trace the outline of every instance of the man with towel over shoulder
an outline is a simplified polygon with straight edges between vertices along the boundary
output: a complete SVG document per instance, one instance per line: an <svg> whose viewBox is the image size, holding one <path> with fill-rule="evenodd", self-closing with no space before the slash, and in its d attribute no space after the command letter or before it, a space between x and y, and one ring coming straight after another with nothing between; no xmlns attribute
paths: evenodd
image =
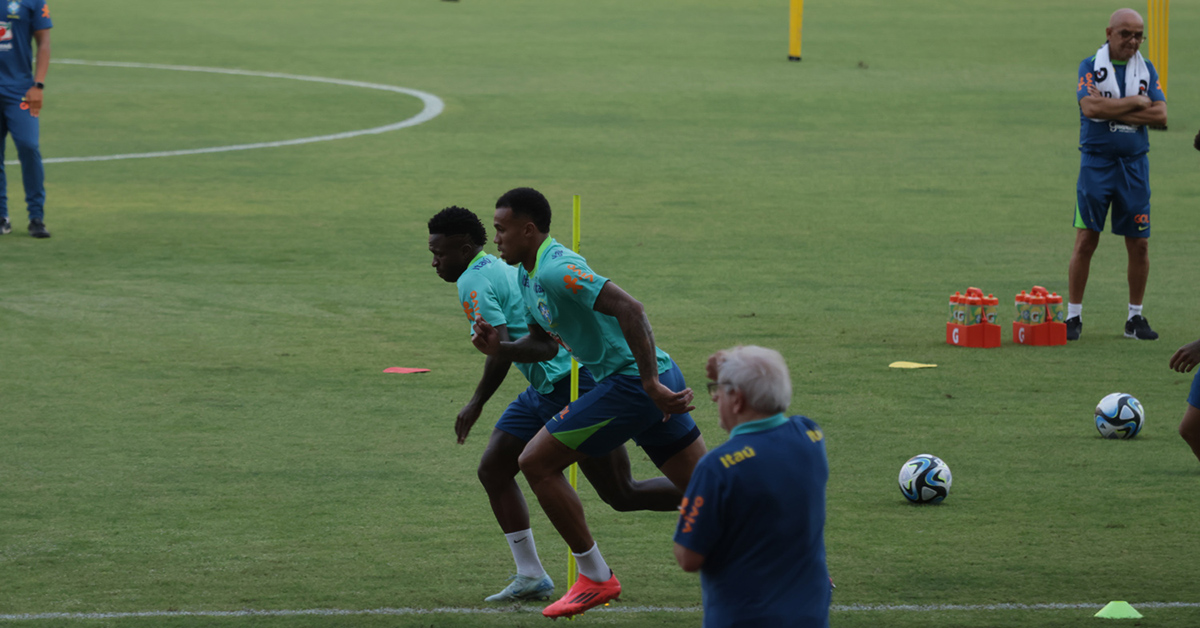
<svg viewBox="0 0 1200 628"><path fill-rule="evenodd" d="M1074 221L1077 234L1069 269L1069 291L1067 329L1068 340L1078 340L1082 330L1081 309L1092 257L1104 227L1110 203L1113 211L1112 233L1124 236L1128 255L1129 308L1124 334L1128 338L1152 340L1158 337L1142 314L1143 299L1149 271L1150 202L1147 125L1165 127L1167 123L1167 107L1156 69L1137 51L1145 37L1144 20L1135 10L1125 8L1114 12L1106 29L1107 41L1095 54L1080 63L1077 96L1081 117L1080 146L1081 167L1077 185L1077 203Z"/></svg>

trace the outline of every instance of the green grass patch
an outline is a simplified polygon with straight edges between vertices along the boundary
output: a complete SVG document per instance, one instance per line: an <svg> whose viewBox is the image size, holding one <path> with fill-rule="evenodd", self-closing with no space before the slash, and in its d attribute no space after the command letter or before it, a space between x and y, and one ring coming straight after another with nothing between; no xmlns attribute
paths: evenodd
<svg viewBox="0 0 1200 628"><path fill-rule="evenodd" d="M0 239L0 614L266 609L483 608L513 566L474 473L490 422L523 387L513 372L464 447L454 444L453 419L481 375L482 357L469 345L454 292L429 267L425 221L444 205L466 205L485 217L505 189L528 184L544 191L558 213L551 232L567 237L571 194L583 195L583 251L593 266L646 304L658 340L698 389L709 352L743 342L778 348L790 361L796 392L792 408L823 425L831 461L826 538L838 605L1196 602L1194 509L1200 466L1175 433L1191 379L1166 368L1172 351L1196 338L1197 156L1190 143L1200 117L1198 9L1178 2L1173 20L1169 131L1150 137L1155 232L1146 315L1163 337L1155 343L1124 340L1125 254L1119 238L1104 235L1091 272L1082 341L1055 349L1011 345L984 352L944 344L945 297L972 284L1000 296L1006 322L1011 295L1036 283L1065 293L1077 162L1076 66L1101 44L1109 9L1070 2L808 2L802 63L786 62L786 5L778 2L506 2L212 3L163 7L145 0L98 3L64 0L55 5L55 57L232 68L390 84L435 93L447 103L438 119L403 131L319 144L197 156L47 166L49 241L26 238L20 205L9 208L18 229ZM415 115L421 102L395 93L274 79L137 69L52 65L42 128L46 157L170 150L311 136L389 124ZM592 530L625 586L621 606L696 607L700 584L671 559L672 513L614 513L581 488ZM494 615L72 619L27 621L36 626L541 626L536 612ZM1098 622L1087 610L834 612L834 626L1075 626ZM920 452L941 456L955 473L951 496L938 508L909 507L894 484L902 463ZM1130 443L1100 440L1090 421L1095 402L1116 390L1135 394L1147 408L1147 427ZM588 613L584 623L696 626L695 613ZM562 588L566 551L536 505L531 516L543 559ZM1142 626L1195 626L1200 608L1143 609ZM726 439L705 399L694 414L711 447ZM895 359L939 364L935 370L888 370ZM384 375L388 366L426 366L427 375ZM9 200L21 199L19 175L9 168ZM657 474L635 449L635 476Z"/></svg>

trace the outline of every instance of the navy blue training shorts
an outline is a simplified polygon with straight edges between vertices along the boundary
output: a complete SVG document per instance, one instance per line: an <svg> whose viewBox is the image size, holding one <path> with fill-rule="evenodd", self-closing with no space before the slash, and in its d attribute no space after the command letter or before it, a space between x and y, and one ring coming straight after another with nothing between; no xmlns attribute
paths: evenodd
<svg viewBox="0 0 1200 628"><path fill-rule="evenodd" d="M570 376L565 376L555 383L554 390L548 394L541 394L532 386L527 387L506 409L494 427L527 442L551 419L570 403ZM580 382L579 389L581 397L597 385L587 368L580 368Z"/></svg>
<svg viewBox="0 0 1200 628"><path fill-rule="evenodd" d="M609 376L597 384L592 390L564 409L546 425L547 430L561 442L578 451L592 457L602 457L631 439L642 448L656 465L660 466L672 456L690 445L701 434L689 413L671 415L670 419L664 422L662 412L645 392L640 377L616 374ZM675 392L688 388L679 367L672 361L672 368L659 375L660 382Z"/></svg>
<svg viewBox="0 0 1200 628"><path fill-rule="evenodd" d="M1081 153L1081 166L1077 186L1077 202L1074 224L1076 228L1103 232L1110 205L1112 209L1112 232L1117 235L1142 238L1150 237L1150 208L1149 167L1147 154L1126 158L1113 158L1087 153Z"/></svg>

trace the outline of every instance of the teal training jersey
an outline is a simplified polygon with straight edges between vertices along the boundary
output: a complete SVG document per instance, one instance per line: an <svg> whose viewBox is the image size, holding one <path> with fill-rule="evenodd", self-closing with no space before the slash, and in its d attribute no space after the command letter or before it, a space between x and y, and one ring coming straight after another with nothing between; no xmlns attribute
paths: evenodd
<svg viewBox="0 0 1200 628"><path fill-rule="evenodd" d="M529 334L522 299L517 287L517 271L493 255L480 252L471 262L467 270L459 277L456 284L464 312L473 325L477 313L492 326L506 325L511 341ZM536 363L516 363L517 367L539 393L546 394L553 392L555 383L571 372L570 355L560 348L558 353L551 361Z"/></svg>
<svg viewBox="0 0 1200 628"><path fill-rule="evenodd" d="M640 376L637 365L616 318L594 311L593 306L607 279L594 273L583 258L560 244L551 237L539 247L535 269L528 274L522 265L517 265L518 286L525 305L528 323L540 325L589 370L598 383L613 374ZM673 366L669 354L656 347L658 372L663 374Z"/></svg>

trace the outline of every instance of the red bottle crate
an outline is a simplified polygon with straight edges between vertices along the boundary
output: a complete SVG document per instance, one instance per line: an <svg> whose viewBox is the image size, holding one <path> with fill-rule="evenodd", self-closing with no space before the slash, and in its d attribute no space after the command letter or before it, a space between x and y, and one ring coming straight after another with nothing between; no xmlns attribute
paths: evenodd
<svg viewBox="0 0 1200 628"><path fill-rule="evenodd" d="M1067 344L1065 323L1051 322L1036 324L1026 324L1014 321L1012 329L1014 343L1035 346L1057 346Z"/></svg>
<svg viewBox="0 0 1200 628"><path fill-rule="evenodd" d="M972 325L964 325L947 322L946 327L946 343L958 346L980 348L998 348L1001 343L1001 327L995 324L983 323Z"/></svg>

